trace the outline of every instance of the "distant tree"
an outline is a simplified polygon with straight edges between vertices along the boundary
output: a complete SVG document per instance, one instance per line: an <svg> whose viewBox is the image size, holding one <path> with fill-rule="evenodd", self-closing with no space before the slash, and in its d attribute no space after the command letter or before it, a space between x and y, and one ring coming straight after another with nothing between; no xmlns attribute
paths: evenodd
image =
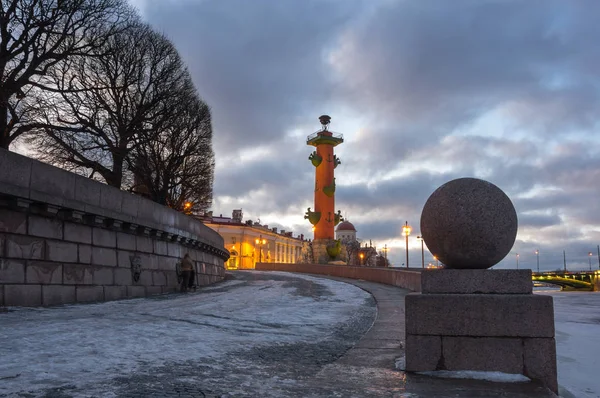
<svg viewBox="0 0 600 398"><path fill-rule="evenodd" d="M376 256L375 259L375 265L378 267L389 267L390 264L388 259L386 258L385 253L380 251Z"/></svg>
<svg viewBox="0 0 600 398"><path fill-rule="evenodd" d="M85 54L73 57L57 66L50 75L57 94L46 101L43 113L43 134L32 135L28 140L37 151L41 160L91 177L98 175L109 185L120 188L123 182L127 159L134 150L158 138L165 127L177 117L173 111L182 97L181 91L189 90L189 76L177 51L170 41L144 24L138 23L121 32L113 35L100 47L95 47Z"/></svg>
<svg viewBox="0 0 600 398"><path fill-rule="evenodd" d="M212 149L212 132L210 111L207 105L198 98L192 80L188 77L187 82L170 104L172 118L162 123L161 131L151 140L147 140L134 148L127 159L129 170L134 174L134 191L141 188L150 199L186 213L202 213L210 208L212 201L212 189L214 169L214 155Z"/></svg>
<svg viewBox="0 0 600 398"><path fill-rule="evenodd" d="M34 129L38 129L45 124L38 120L36 113L41 107L39 101L57 90L45 80L47 74L63 62L74 56L80 57L96 52L104 46L106 40L126 26L133 12L125 0L1 0L0 5L0 148L8 149L15 139Z"/></svg>
<svg viewBox="0 0 600 398"><path fill-rule="evenodd" d="M358 241L346 237L346 238L342 239L342 245L345 247L346 251L347 265L356 265L359 263L358 258L358 253L360 249L360 244Z"/></svg>

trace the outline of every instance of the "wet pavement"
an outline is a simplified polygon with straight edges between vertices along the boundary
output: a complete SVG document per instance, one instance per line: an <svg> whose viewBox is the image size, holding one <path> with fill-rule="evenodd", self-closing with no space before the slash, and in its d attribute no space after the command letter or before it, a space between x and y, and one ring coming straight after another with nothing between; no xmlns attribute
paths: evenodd
<svg viewBox="0 0 600 398"><path fill-rule="evenodd" d="M448 397L550 397L555 396L535 383L496 383L472 380L444 379L408 373L396 369L396 361L404 356L404 298L409 290L364 281L276 272L239 271L230 273L226 282L185 295L177 294L117 302L19 311L0 315L0 327L20 328L27 322L32 332L28 341L39 340L47 336L80 326L80 334L70 334L65 341L83 338L97 339L90 327L106 327L106 331L118 329L117 335L122 341L122 351L136 359L132 362L126 358L105 360L106 369L100 368L102 357L119 355L118 351L101 351L107 346L114 350L114 343L108 338L104 346L83 347L91 358L92 366L83 373L69 375L69 371L88 366L91 360L59 370L60 361L73 361L75 352L48 351L36 359L39 363L31 365L45 373L37 378L18 369L0 378L0 397L54 398L103 397L143 398L148 397L386 397L402 398ZM5 333L5 343L18 342L18 333ZM184 339L187 333L204 334L204 341ZM161 333L173 334L165 340L168 345L163 347L158 341ZM98 318L97 323L83 324L86 317ZM311 307L320 314L301 309L297 306ZM344 307L339 300L345 300L353 304ZM360 288L344 285L336 282L345 282ZM11 393L2 390L12 385ZM191 309L181 313L182 307ZM331 315L323 314L331 308Z"/></svg>

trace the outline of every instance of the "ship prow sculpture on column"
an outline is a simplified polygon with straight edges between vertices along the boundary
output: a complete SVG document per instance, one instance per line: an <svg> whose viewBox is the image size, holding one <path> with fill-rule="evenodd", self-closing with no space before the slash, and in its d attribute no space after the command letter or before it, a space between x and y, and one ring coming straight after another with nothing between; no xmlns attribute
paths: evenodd
<svg viewBox="0 0 600 398"><path fill-rule="evenodd" d="M555 393L558 391L553 303L552 297L532 294L531 270L489 270L511 251L516 238L518 222L513 204L504 192L489 182L473 178L460 178L442 185L427 200L421 215L421 231L425 242L430 250L447 268L422 272L421 293L408 294L405 303L406 329L406 371L460 370L493 371L524 375L541 383Z"/></svg>
<svg viewBox="0 0 600 398"><path fill-rule="evenodd" d="M342 162L334 153L334 148L343 142L343 135L335 134L327 129L332 118L327 115L323 115L318 118L322 126L320 130L307 137L307 144L316 148L308 157L315 169L314 211L308 208L304 217L313 225L314 237L312 244L313 258L317 263L325 263L344 260L345 251L341 248L341 243L334 238L334 228L342 220L341 211L335 212L335 191L336 187L334 173L335 168Z"/></svg>

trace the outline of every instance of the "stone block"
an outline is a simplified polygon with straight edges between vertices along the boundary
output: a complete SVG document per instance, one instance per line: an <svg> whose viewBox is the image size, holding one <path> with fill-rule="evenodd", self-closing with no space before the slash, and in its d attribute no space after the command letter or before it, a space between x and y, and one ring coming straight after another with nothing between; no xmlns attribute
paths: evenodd
<svg viewBox="0 0 600 398"><path fill-rule="evenodd" d="M148 237L140 236L136 236L136 251L140 252L151 253L153 252L153 242L152 238Z"/></svg>
<svg viewBox="0 0 600 398"><path fill-rule="evenodd" d="M113 275L114 267L95 267L92 272L93 274L93 285L114 285L114 273Z"/></svg>
<svg viewBox="0 0 600 398"><path fill-rule="evenodd" d="M59 305L71 303L74 303L76 299L75 292L75 286L53 285L43 285L42 288L42 305L47 306Z"/></svg>
<svg viewBox="0 0 600 398"><path fill-rule="evenodd" d="M99 206L100 202L100 189L103 184L99 183L96 181L86 178L80 176L76 176L75 183L75 199L78 201L96 206Z"/></svg>
<svg viewBox="0 0 600 398"><path fill-rule="evenodd" d="M121 210L124 215L127 215L133 218L138 218L138 212L139 204L142 199L140 196L126 192L123 192L121 206L122 206Z"/></svg>
<svg viewBox="0 0 600 398"><path fill-rule="evenodd" d="M118 189L114 187L102 184L100 188L100 207L116 212L120 213L122 209L122 192Z"/></svg>
<svg viewBox="0 0 600 398"><path fill-rule="evenodd" d="M131 257L136 255L136 253L134 252L125 251L121 250L117 250L117 263L119 267L130 268L131 268Z"/></svg>
<svg viewBox="0 0 600 398"><path fill-rule="evenodd" d="M9 258L36 259L44 259L44 240L39 238L32 237L21 235L6 235L6 256Z"/></svg>
<svg viewBox="0 0 600 398"><path fill-rule="evenodd" d="M459 370L490 371L496 371L513 374L523 374L523 347L522 340L518 338L470 337L462 337L442 336L442 342L444 363L441 369L454 371Z"/></svg>
<svg viewBox="0 0 600 398"><path fill-rule="evenodd" d="M152 271L150 271L146 269L142 269L139 280L136 282L133 284L147 286L152 286L153 282L153 280Z"/></svg>
<svg viewBox="0 0 600 398"><path fill-rule="evenodd" d="M554 337L554 317L552 297L539 295L523 295L513 294L509 295L453 294L413 294L406 295L405 301L406 329L407 334L422 335L438 335L488 337Z"/></svg>
<svg viewBox="0 0 600 398"><path fill-rule="evenodd" d="M127 268L115 268L114 271L114 284L116 285L125 286L133 284L132 279L132 273L131 269Z"/></svg>
<svg viewBox="0 0 600 398"><path fill-rule="evenodd" d="M538 380L553 392L558 394L557 371L556 360L556 344L554 338L527 338L523 339L524 361L524 375L534 380Z"/></svg>
<svg viewBox="0 0 600 398"><path fill-rule="evenodd" d="M155 286L163 286L167 284L167 279L165 273L162 271L154 271L153 273L152 271L153 283L151 283Z"/></svg>
<svg viewBox="0 0 600 398"><path fill-rule="evenodd" d="M117 248L126 250L135 251L136 249L136 236L131 234L126 233L118 232L116 238Z"/></svg>
<svg viewBox="0 0 600 398"><path fill-rule="evenodd" d="M166 241L156 240L153 241L154 249L154 254L165 256L168 255L168 245Z"/></svg>
<svg viewBox="0 0 600 398"><path fill-rule="evenodd" d="M63 273L62 264L49 262L28 261L26 268L26 282L30 284L62 284L63 280Z"/></svg>
<svg viewBox="0 0 600 398"><path fill-rule="evenodd" d="M76 286L76 302L91 302L104 301L104 288L101 286Z"/></svg>
<svg viewBox="0 0 600 398"><path fill-rule="evenodd" d="M146 289L146 295L149 295L147 296L162 294L162 288L159 286L147 286Z"/></svg>
<svg viewBox="0 0 600 398"><path fill-rule="evenodd" d="M75 200L75 184L76 174L36 161L32 162L31 182L30 186L31 192L31 199L34 199L34 192L43 195L35 199L43 202L54 203L58 201L66 199L71 200Z"/></svg>
<svg viewBox="0 0 600 398"><path fill-rule="evenodd" d="M92 246L92 252L91 261L93 265L113 266L117 266L117 258L116 249L102 248Z"/></svg>
<svg viewBox="0 0 600 398"><path fill-rule="evenodd" d="M424 371L431 371L439 369L443 366L441 338L440 336L426 336L407 334L405 344L406 370L415 372Z"/></svg>
<svg viewBox="0 0 600 398"><path fill-rule="evenodd" d="M161 270L172 271L176 269L176 265L177 263L180 259L173 257L169 257L161 256L156 258L156 261L157 269Z"/></svg>
<svg viewBox="0 0 600 398"><path fill-rule="evenodd" d="M0 258L0 283L25 283L25 261L12 260L4 259Z"/></svg>
<svg viewBox="0 0 600 398"><path fill-rule="evenodd" d="M130 297L145 297L146 295L146 291L144 286L127 286L127 296Z"/></svg>
<svg viewBox="0 0 600 398"><path fill-rule="evenodd" d="M78 262L82 264L91 264L91 262L92 246L84 244L78 244Z"/></svg>
<svg viewBox="0 0 600 398"><path fill-rule="evenodd" d="M32 165L35 161L32 159L4 149L0 149L0 181L3 181L0 185L0 192L7 193L4 186L9 184L29 190L30 182Z"/></svg>
<svg viewBox="0 0 600 398"><path fill-rule="evenodd" d="M63 239L63 222L58 219L47 218L34 215L28 215L28 234L32 236L37 236L61 240Z"/></svg>
<svg viewBox="0 0 600 398"><path fill-rule="evenodd" d="M4 300L6 306L23 306L27 307L32 306L42 306L41 285L4 285Z"/></svg>
<svg viewBox="0 0 600 398"><path fill-rule="evenodd" d="M104 286L104 296L106 301L123 299L127 297L127 290L126 286Z"/></svg>
<svg viewBox="0 0 600 398"><path fill-rule="evenodd" d="M64 222L64 240L67 241L90 244L92 243L92 227L85 225L76 224L68 222Z"/></svg>
<svg viewBox="0 0 600 398"><path fill-rule="evenodd" d="M78 245L74 243L60 241L48 240L46 242L46 251L45 256L47 261L64 262L74 263L78 262Z"/></svg>
<svg viewBox="0 0 600 398"><path fill-rule="evenodd" d="M94 246L98 246L111 248L115 248L117 244L116 243L117 233L106 229L94 227L92 230L92 243Z"/></svg>
<svg viewBox="0 0 600 398"><path fill-rule="evenodd" d="M168 257L169 256L174 257L181 258L183 257L185 248L183 248L177 243L171 242L167 242Z"/></svg>
<svg viewBox="0 0 600 398"><path fill-rule="evenodd" d="M0 307L4 306L4 285L0 285Z"/></svg>
<svg viewBox="0 0 600 398"><path fill-rule="evenodd" d="M68 285L72 284L83 285L91 285L93 282L93 271L91 267L83 265L75 264L63 264L63 284Z"/></svg>
<svg viewBox="0 0 600 398"><path fill-rule="evenodd" d="M172 287L174 288L179 286L179 282L178 281L176 272L173 269L173 271L165 273L167 278L167 285L168 287Z"/></svg>
<svg viewBox="0 0 600 398"><path fill-rule="evenodd" d="M27 234L27 218L26 214L10 209L0 208L0 232L5 232L17 234Z"/></svg>
<svg viewBox="0 0 600 398"><path fill-rule="evenodd" d="M421 273L421 289L422 293L431 294L532 294L532 289L531 270L526 269L522 270L498 270L476 269L435 269L433 270L426 270Z"/></svg>

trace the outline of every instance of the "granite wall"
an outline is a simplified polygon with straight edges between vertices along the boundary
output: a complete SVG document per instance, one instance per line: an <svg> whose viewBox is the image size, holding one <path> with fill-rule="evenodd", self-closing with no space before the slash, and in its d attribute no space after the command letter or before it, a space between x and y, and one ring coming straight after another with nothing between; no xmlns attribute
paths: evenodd
<svg viewBox="0 0 600 398"><path fill-rule="evenodd" d="M178 289L176 263L188 251L195 262L198 285L208 285L222 280L225 274L224 263L229 256L221 237L198 220L138 196L14 153L0 149L0 306L42 306L81 302L113 300L129 297L140 297L174 291Z"/></svg>

